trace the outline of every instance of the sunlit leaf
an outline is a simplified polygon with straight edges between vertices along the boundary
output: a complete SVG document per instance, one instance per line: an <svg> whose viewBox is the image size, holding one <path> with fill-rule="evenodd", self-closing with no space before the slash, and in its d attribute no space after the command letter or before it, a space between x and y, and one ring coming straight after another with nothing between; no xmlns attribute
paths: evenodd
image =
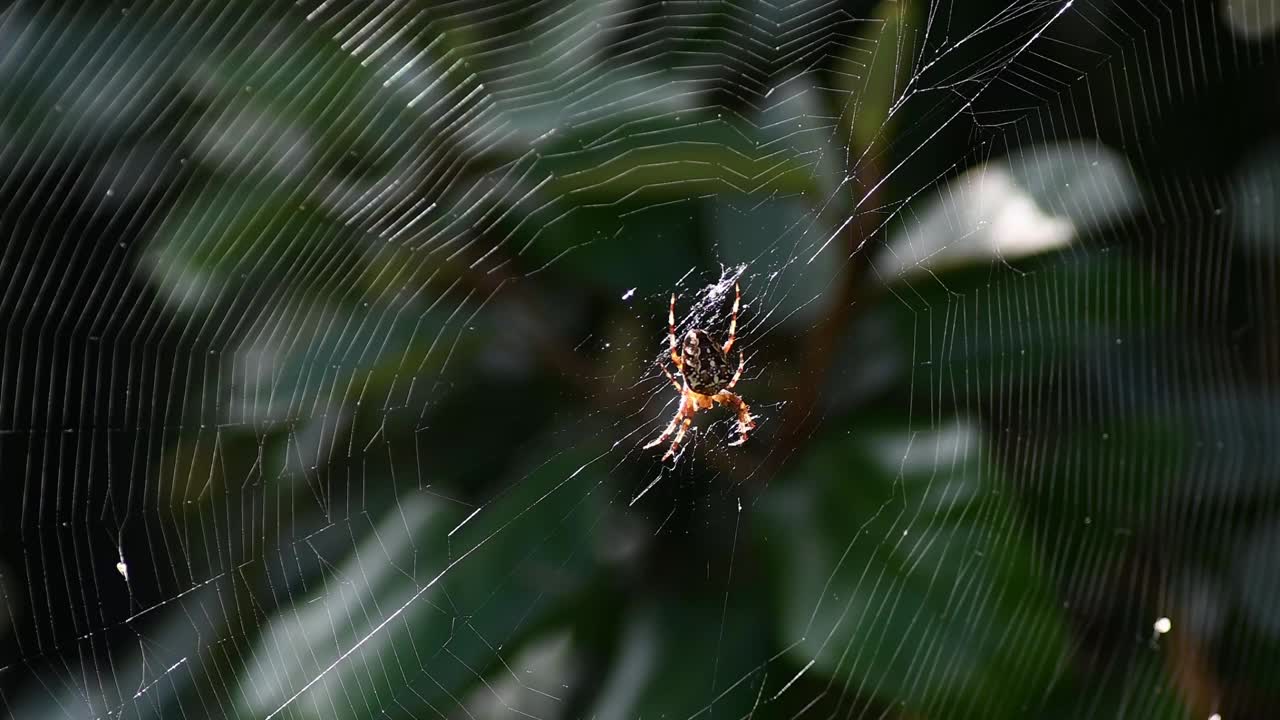
<svg viewBox="0 0 1280 720"><path fill-rule="evenodd" d="M949 268L1007 262L1068 247L1080 236L1134 212L1140 201L1135 177L1125 161L1105 147L1078 144L1036 146L1026 152L975 167L947 184L920 210L911 212L892 234L884 250L875 260L875 271L883 282L892 284Z"/></svg>
<svg viewBox="0 0 1280 720"><path fill-rule="evenodd" d="M1280 24L1280 6L1273 0L1218 0L1217 4L1220 16L1227 27L1240 36L1247 38L1260 38L1272 34Z"/></svg>
<svg viewBox="0 0 1280 720"><path fill-rule="evenodd" d="M473 689L470 695L463 703L464 713L475 720L504 720L515 714L531 717L552 717L563 711L573 691L577 673L573 664L572 639L568 633L562 631L534 640L505 664L511 671L499 673L496 677Z"/></svg>

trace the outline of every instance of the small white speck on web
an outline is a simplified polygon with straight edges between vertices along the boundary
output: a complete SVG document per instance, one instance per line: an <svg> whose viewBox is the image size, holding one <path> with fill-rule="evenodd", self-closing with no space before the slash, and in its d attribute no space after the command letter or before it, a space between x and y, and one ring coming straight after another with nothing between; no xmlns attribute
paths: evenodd
<svg viewBox="0 0 1280 720"><path fill-rule="evenodd" d="M1153 623L1153 628L1156 633L1162 635L1169 632L1172 626L1171 621L1168 617L1161 617Z"/></svg>
<svg viewBox="0 0 1280 720"><path fill-rule="evenodd" d="M622 300L627 300L631 299L634 295L637 288L633 287L625 292L621 297Z"/></svg>
<svg viewBox="0 0 1280 720"><path fill-rule="evenodd" d="M1209 716L1208 720L1222 720L1222 716L1218 713L1213 713L1213 714Z"/></svg>
<svg viewBox="0 0 1280 720"><path fill-rule="evenodd" d="M128 566L122 559L116 563L115 567L117 571L127 583L129 578L128 573Z"/></svg>

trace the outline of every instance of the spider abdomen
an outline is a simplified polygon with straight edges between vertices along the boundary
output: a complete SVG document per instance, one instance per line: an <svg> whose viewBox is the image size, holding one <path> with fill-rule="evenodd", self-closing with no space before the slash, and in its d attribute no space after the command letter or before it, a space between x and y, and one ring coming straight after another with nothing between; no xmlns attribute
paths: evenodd
<svg viewBox="0 0 1280 720"><path fill-rule="evenodd" d="M690 389L701 394L713 395L725 388L733 379L734 369L727 356L720 346L712 340L705 330L696 329L688 332L682 345L683 376Z"/></svg>

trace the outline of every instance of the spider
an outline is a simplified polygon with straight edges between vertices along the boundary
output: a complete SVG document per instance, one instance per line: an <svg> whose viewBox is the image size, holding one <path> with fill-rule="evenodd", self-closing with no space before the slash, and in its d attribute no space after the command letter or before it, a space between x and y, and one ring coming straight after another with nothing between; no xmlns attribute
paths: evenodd
<svg viewBox="0 0 1280 720"><path fill-rule="evenodd" d="M747 404L731 390L738 383L745 365L745 359L740 349L736 372L732 370L728 354L736 340L737 317L740 304L740 288L735 281L735 301L732 310L728 338L722 346L714 342L706 330L699 328L689 329L677 351L675 312L676 295L672 293L669 310L669 350L671 359L684 382L677 381L663 362L662 369L681 397L676 415L659 437L644 446L646 450L660 445L675 431L675 437L662 460L667 460L677 451L697 411L710 408L717 404L729 406L737 411L739 439L729 444L739 446L747 440L749 431L755 428L756 424Z"/></svg>

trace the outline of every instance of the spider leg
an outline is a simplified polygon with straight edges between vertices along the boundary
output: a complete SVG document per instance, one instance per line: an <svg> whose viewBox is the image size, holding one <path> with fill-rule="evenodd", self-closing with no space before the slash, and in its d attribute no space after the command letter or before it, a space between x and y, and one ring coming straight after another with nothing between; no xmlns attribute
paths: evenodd
<svg viewBox="0 0 1280 720"><path fill-rule="evenodd" d="M735 281L735 300L731 314L731 322L729 330L728 338L723 347L723 352L728 353L736 341L736 334L737 318L740 305L740 288L739 283Z"/></svg>
<svg viewBox="0 0 1280 720"><path fill-rule="evenodd" d="M664 442L681 425L682 419L686 428L691 420L691 413L686 413L687 402L687 398L682 395L678 408L674 417L659 436L644 446L644 449L649 449L657 446ZM680 428L680 436L684 435L684 428ZM680 437L678 436L675 443L678 444Z"/></svg>
<svg viewBox="0 0 1280 720"><path fill-rule="evenodd" d="M733 377L723 390L731 390L737 383L740 379L745 366L745 358L740 349L739 354L739 362L738 367Z"/></svg>
<svg viewBox="0 0 1280 720"><path fill-rule="evenodd" d="M682 408L677 413L675 417L668 425L660 435L652 441L644 446L644 449L649 449L658 446L668 438L676 429L682 418Z"/></svg>
<svg viewBox="0 0 1280 720"><path fill-rule="evenodd" d="M749 432L756 427L756 423L746 402L740 397L732 392L722 391L711 398L720 404L732 407L736 410L738 417L738 431L740 435L739 439L728 444L732 447L745 443L748 438Z"/></svg>
<svg viewBox="0 0 1280 720"><path fill-rule="evenodd" d="M682 386L674 377L670 371L666 368L665 364L661 364L660 367L669 379L677 391L683 394L684 390Z"/></svg>
<svg viewBox="0 0 1280 720"><path fill-rule="evenodd" d="M669 309L669 346L671 359L679 371L683 372L683 366L682 359L677 351L676 329L676 325L674 313L676 298L674 292L671 297Z"/></svg>
<svg viewBox="0 0 1280 720"><path fill-rule="evenodd" d="M682 397L675 416L661 434L643 448L649 449L659 445L675 432L675 437L661 461L665 461L675 454L692 422L696 407L691 407L687 397Z"/></svg>
<svg viewBox="0 0 1280 720"><path fill-rule="evenodd" d="M671 445L661 460L665 461L675 454L692 422L692 416L685 416Z"/></svg>

